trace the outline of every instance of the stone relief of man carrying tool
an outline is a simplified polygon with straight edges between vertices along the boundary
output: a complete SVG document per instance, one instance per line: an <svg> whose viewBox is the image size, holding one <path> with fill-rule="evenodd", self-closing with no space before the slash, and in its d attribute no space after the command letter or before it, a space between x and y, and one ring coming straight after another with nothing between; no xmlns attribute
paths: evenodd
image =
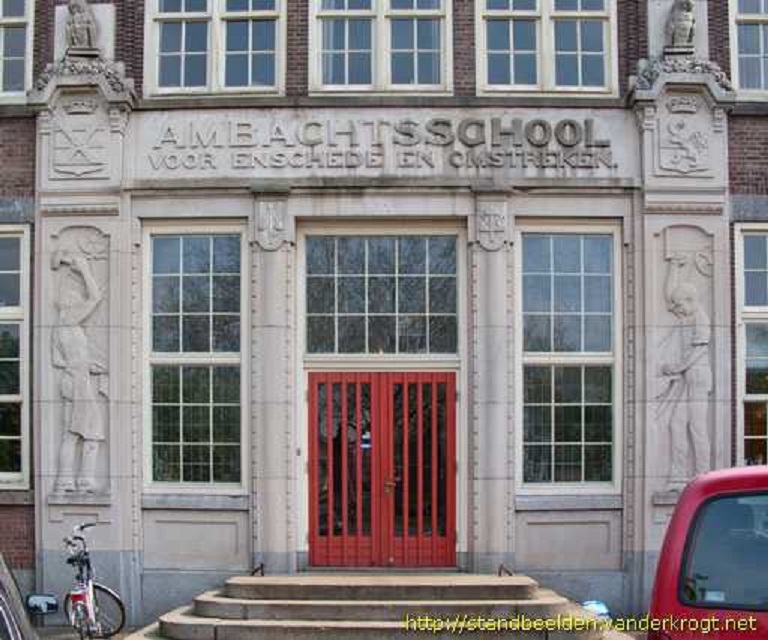
<svg viewBox="0 0 768 640"><path fill-rule="evenodd" d="M100 396L106 397L107 369L103 357L99 355L87 330L86 323L93 315L103 300L103 294L96 280L86 253L77 253L67 250L58 250L52 256L52 270L61 272L55 305L58 316L52 333L52 354L53 366L60 371L59 390L63 415L62 420L62 436L59 454L58 476L54 488L54 493L93 493L97 491L97 464L100 445L107 437Z"/></svg>
<svg viewBox="0 0 768 640"><path fill-rule="evenodd" d="M669 355L669 359L661 365L660 373L665 385L658 397L659 404L657 416L662 424L666 425L670 433L671 455L667 489L671 491L681 489L688 480L687 463L689 456L689 440L692 449L694 474L698 474L710 469L709 398L713 382L710 358L711 323L696 287L689 279L683 279L683 274L691 267L708 276L711 259L702 252L693 255L673 254L667 256L667 274L664 293L667 309L675 316L676 324L660 346L659 353Z"/></svg>

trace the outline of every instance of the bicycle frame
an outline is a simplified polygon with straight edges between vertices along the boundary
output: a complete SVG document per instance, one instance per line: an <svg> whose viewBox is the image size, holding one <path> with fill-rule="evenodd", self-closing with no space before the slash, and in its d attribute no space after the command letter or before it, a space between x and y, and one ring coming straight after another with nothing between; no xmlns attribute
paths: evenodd
<svg viewBox="0 0 768 640"><path fill-rule="evenodd" d="M85 538L77 534L92 525L78 525L75 529L76 535L71 538L64 538L70 555L67 562L75 566L77 570L74 584L69 592L70 608L69 617L71 626L76 627L80 621L76 620L78 613L84 607L86 617L84 621L88 629L94 629L97 623L96 618L92 568Z"/></svg>

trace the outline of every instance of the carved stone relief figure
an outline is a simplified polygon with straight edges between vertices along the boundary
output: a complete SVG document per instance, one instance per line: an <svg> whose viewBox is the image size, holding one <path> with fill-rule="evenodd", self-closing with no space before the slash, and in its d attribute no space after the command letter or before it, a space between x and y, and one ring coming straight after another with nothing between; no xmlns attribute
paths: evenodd
<svg viewBox="0 0 768 640"><path fill-rule="evenodd" d="M667 42L668 46L675 49L692 47L694 42L695 28L694 0L675 0L667 22L666 29Z"/></svg>
<svg viewBox="0 0 768 640"><path fill-rule="evenodd" d="M102 397L107 398L106 358L101 354L86 324L102 303L104 295L95 278L91 260L107 258L106 239L91 236L80 239L80 252L68 248L54 251L51 268L60 275L57 286L55 305L56 317L52 335L52 364L59 372L59 391L61 406L62 435L58 463L58 471L54 492L95 493L98 489L97 466L100 444L106 439L106 426L102 411Z"/></svg>
<svg viewBox="0 0 768 640"><path fill-rule="evenodd" d="M96 20L92 9L86 0L69 0L68 7L68 15L66 25L66 33L67 49L91 50L96 49Z"/></svg>
<svg viewBox="0 0 768 640"><path fill-rule="evenodd" d="M709 431L709 397L713 383L710 355L711 323L696 285L684 273L693 270L705 276L711 275L711 258L703 253L675 253L666 256L667 272L664 293L667 310L674 316L676 323L658 350L667 357L659 369L664 390L659 394L658 419L669 430L671 453L667 490L680 490L688 480L689 440L692 450L694 474L709 470L711 465Z"/></svg>

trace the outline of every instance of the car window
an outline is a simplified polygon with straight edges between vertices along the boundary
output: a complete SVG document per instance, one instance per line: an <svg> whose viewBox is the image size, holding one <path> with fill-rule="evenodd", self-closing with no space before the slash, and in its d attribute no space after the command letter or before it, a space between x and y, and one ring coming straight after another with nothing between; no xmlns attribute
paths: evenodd
<svg viewBox="0 0 768 640"><path fill-rule="evenodd" d="M724 608L768 611L768 493L752 493L716 498L700 506L687 542L680 587L682 602L708 608Z"/></svg>

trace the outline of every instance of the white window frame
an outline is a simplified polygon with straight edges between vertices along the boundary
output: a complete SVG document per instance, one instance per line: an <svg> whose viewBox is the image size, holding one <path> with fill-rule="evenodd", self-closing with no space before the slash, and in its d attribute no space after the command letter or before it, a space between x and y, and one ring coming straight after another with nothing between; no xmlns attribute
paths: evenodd
<svg viewBox="0 0 768 640"><path fill-rule="evenodd" d="M572 94L577 95L586 94L617 98L619 94L617 0L606 0L606 9L602 11L554 11L554 0L537 0L537 11L486 10L486 0L475 0L476 84L479 95L499 95L514 93L532 93L555 96ZM555 32L554 24L557 19L589 19L591 18L604 20L605 82L604 87L578 86L558 87L555 82ZM497 18L536 19L537 53L536 57L538 85L493 85L488 83L488 56L486 23L488 19Z"/></svg>
<svg viewBox="0 0 768 640"><path fill-rule="evenodd" d="M582 221L574 225L564 221L560 224L520 222L516 228L515 239L514 317L522 319L523 301L522 283L523 279L522 246L523 235L531 233L552 234L594 234L611 235L613 239L613 312L612 353L594 354L579 352L570 352L526 355L523 349L523 322L515 322L514 354L515 368L514 382L515 390L515 438L515 482L518 495L620 495L622 490L623 454L623 322L622 309L623 273L621 225L602 222L592 224ZM613 418L612 465L612 482L563 482L533 483L523 481L524 435L523 371L526 364L553 366L562 365L584 366L603 365L612 366Z"/></svg>
<svg viewBox="0 0 768 640"><path fill-rule="evenodd" d="M247 239L249 229L245 223L224 223L220 221L186 220L183 225L178 220L170 222L154 221L145 225L142 232L143 262L143 301L142 316L143 338L143 390L143 472L144 476L143 491L149 494L248 495L250 480L248 451L250 438L250 371L248 346L251 342L248 288L251 266L249 247ZM152 238L159 236L196 235L223 235L240 235L241 259L241 338L240 353L182 353L154 354L152 350ZM152 421L152 365L239 365L241 390L240 396L241 406L240 460L241 468L241 483L199 482L157 482L153 480Z"/></svg>
<svg viewBox="0 0 768 640"><path fill-rule="evenodd" d="M35 3L31 0L25 0L25 17L0 18L0 26L17 26L26 25L24 62L25 66L24 83L24 89L21 91L3 91L0 83L0 104L15 104L26 103L26 93L32 87L33 81L34 49L34 41L35 25L34 21L35 13Z"/></svg>
<svg viewBox="0 0 768 640"><path fill-rule="evenodd" d="M737 403L736 412L736 466L746 466L745 453L745 433L744 406L747 401L762 402L768 403L768 395L748 395L746 391L746 325L750 323L768 323L768 306L746 306L744 297L745 293L744 262L744 238L750 234L761 235L768 235L768 225L764 223L743 223L734 226L735 280L734 292L735 296L736 338L736 399Z"/></svg>
<svg viewBox="0 0 768 640"><path fill-rule="evenodd" d="M0 225L0 238L20 238L20 305L16 307L0 308L0 323L14 323L20 326L20 391L18 395L0 396L0 402L17 403L21 404L21 471L17 473L0 473L0 490L28 490L30 486L30 387L29 382L30 368L29 332L31 308L29 295L30 287L30 231L27 226L15 225Z"/></svg>
<svg viewBox="0 0 768 640"><path fill-rule="evenodd" d="M144 64L144 92L147 97L183 96L194 96L218 94L227 95L283 95L285 90L286 34L286 10L287 0L276 0L276 10L269 12L226 12L226 0L208 0L208 12L197 12L159 13L159 0L145 0L145 33ZM275 69L275 83L272 87L253 86L225 87L226 43L226 22L236 17L242 17L243 20L271 16L276 20ZM207 85L203 87L159 87L160 31L160 23L178 20L179 21L190 20L208 22Z"/></svg>
<svg viewBox="0 0 768 640"><path fill-rule="evenodd" d="M762 19L748 18L741 18L741 15L738 11L738 0L729 0L729 32L731 71L731 77L739 99L759 101L768 101L768 86L764 89L742 89L739 74L739 57L738 34L738 24L743 23L755 23L768 25L768 13L764 14ZM758 14L742 14L752 16ZM765 52L768 54L768 47Z"/></svg>
<svg viewBox="0 0 768 640"><path fill-rule="evenodd" d="M442 6L440 10L393 10L389 8L391 0L371 0L373 8L369 10L353 10L337 11L320 9L322 0L309 0L310 9L309 46L309 93L326 94L330 93L351 94L359 93L384 95L401 93L431 95L451 94L453 87L453 51L452 0L441 0ZM322 17L336 17L343 18L365 17L372 19L372 83L368 85L327 85L323 83L322 70ZM439 18L441 26L440 68L441 80L440 85L391 84L391 19L400 17L411 18Z"/></svg>

